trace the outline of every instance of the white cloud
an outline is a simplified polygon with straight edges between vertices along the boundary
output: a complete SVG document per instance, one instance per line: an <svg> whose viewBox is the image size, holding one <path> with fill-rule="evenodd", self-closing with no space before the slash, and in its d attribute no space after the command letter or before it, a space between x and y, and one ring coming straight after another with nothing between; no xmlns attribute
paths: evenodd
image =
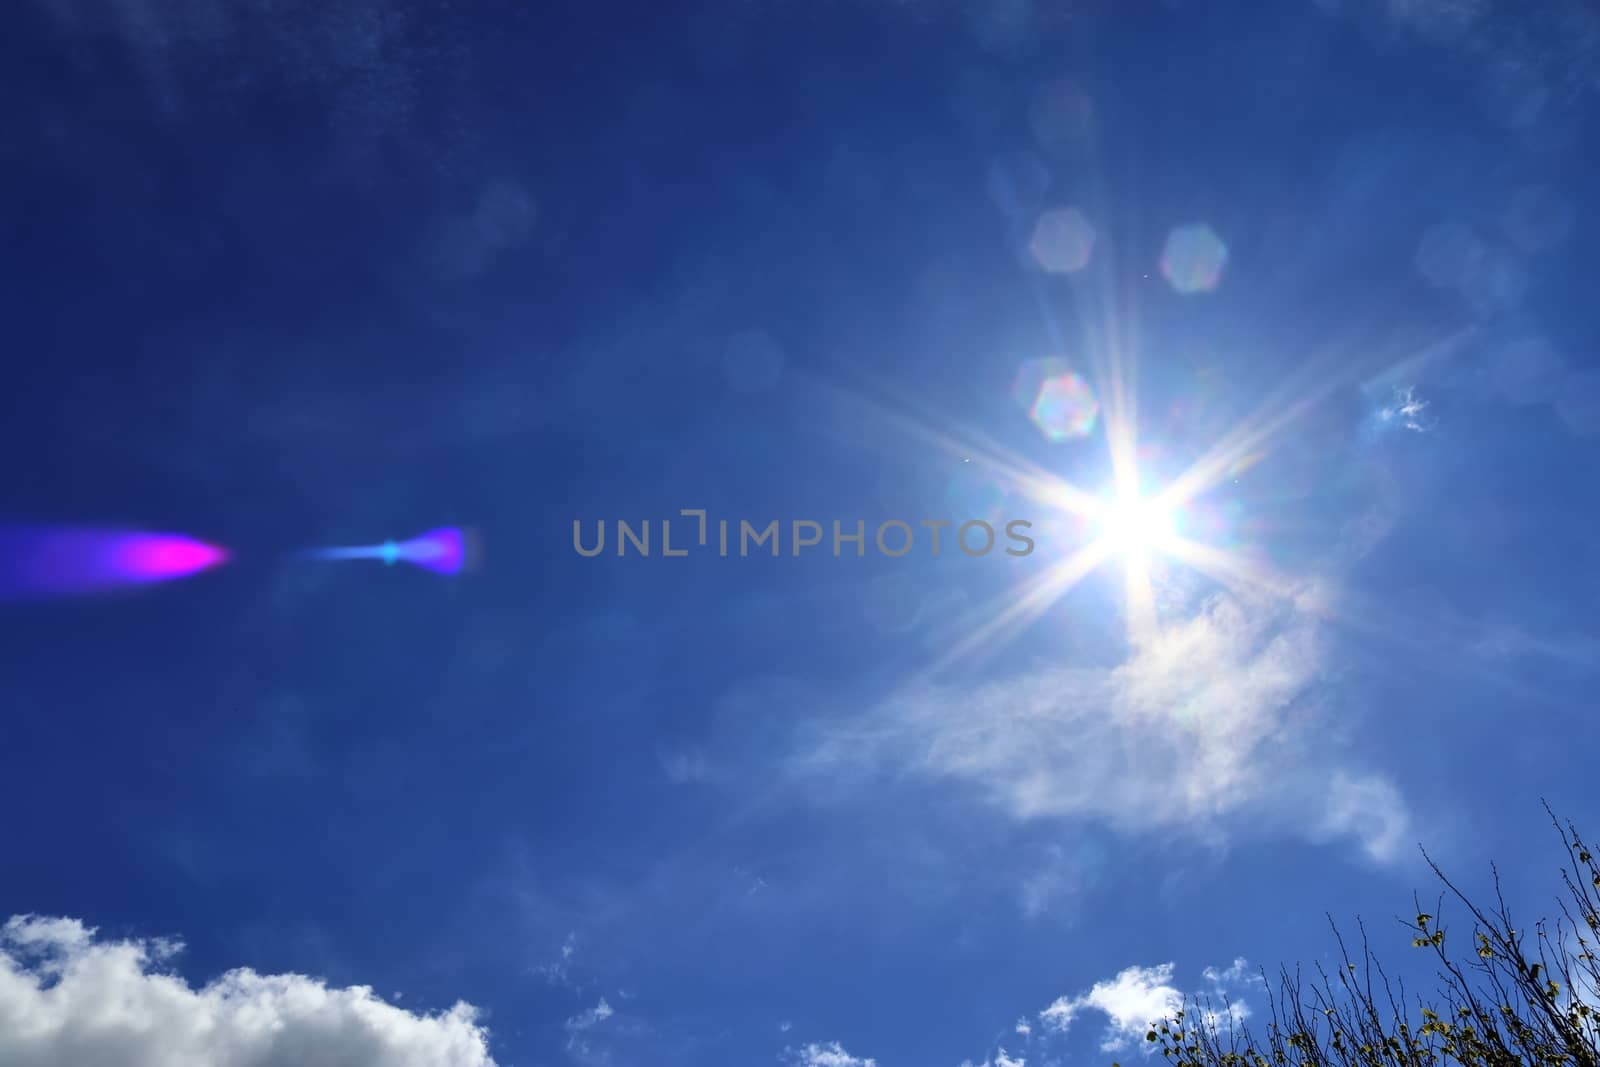
<svg viewBox="0 0 1600 1067"><path fill-rule="evenodd" d="M1265 981L1259 971L1251 970L1248 961L1242 957L1237 957L1228 968L1222 969L1212 966L1206 967L1202 973L1204 978L1214 986L1221 987L1232 985L1264 985Z"/></svg>
<svg viewBox="0 0 1600 1067"><path fill-rule="evenodd" d="M1099 1013L1108 1021L1099 1046L1106 1052L1126 1051L1133 1044L1148 1054L1156 1048L1143 1039L1151 1026L1185 1008L1185 994L1172 982L1176 965L1170 962L1147 967L1131 966L1075 996L1061 996L1038 1014L1038 1030L1026 1016L1017 1022L1015 1032L1046 1050L1052 1040L1066 1034L1086 1012ZM1229 1023L1240 1023L1250 1014L1247 1004L1230 996L1229 989L1264 985L1264 979L1240 956L1226 968L1206 967L1201 974L1211 987L1208 992L1190 994L1190 1011L1201 1010L1208 1022L1226 1034ZM966 1059L960 1067L1026 1067L1022 1057L1012 1057L1003 1047L980 1063ZM1218 997L1228 1002L1223 1008L1212 1007Z"/></svg>
<svg viewBox="0 0 1600 1067"><path fill-rule="evenodd" d="M959 1067L1026 1067L1025 1059L1020 1057L1012 1058L1005 1049L1001 1048L996 1053L994 1057L985 1059L982 1064L975 1064L970 1060L964 1060Z"/></svg>
<svg viewBox="0 0 1600 1067"><path fill-rule="evenodd" d="M1394 785L1386 780L1371 776L1356 777L1344 772L1334 774L1329 786L1328 806L1322 828L1330 836L1353 836L1359 839L1370 857L1381 862L1393 860L1405 844L1410 822L1403 799Z"/></svg>
<svg viewBox="0 0 1600 1067"><path fill-rule="evenodd" d="M583 1060L604 1060L603 1054L597 1054L588 1039L588 1032L599 1024L612 1017L616 1013L603 996L594 1008L567 1020L565 1026L569 1034L567 1045L568 1051Z"/></svg>
<svg viewBox="0 0 1600 1067"><path fill-rule="evenodd" d="M1152 967L1129 967L1110 980L1096 983L1088 992L1075 997L1060 997L1040 1014L1041 1022L1054 1031L1065 1032L1084 1010L1098 1011L1108 1017L1109 1024L1101 1046L1104 1051L1114 1051L1125 1047L1136 1037L1142 1037L1152 1022L1171 1016L1183 1006L1183 994L1170 984L1175 964L1165 963Z"/></svg>
<svg viewBox="0 0 1600 1067"><path fill-rule="evenodd" d="M181 951L180 943L162 940L100 940L93 929L74 919L16 916L0 927L0 1062L10 1067L82 1067L86 1064L116 1063L121 1067L212 1067L217 1064L248 1064L252 1067L298 1067L312 1063L337 1063L345 1067L493 1067L486 1034L471 1006L461 1002L447 1012L424 1017L386 1003L368 987L332 988L317 979L295 974L263 975L246 968L232 970L197 990L177 976L152 969Z"/></svg>
<svg viewBox="0 0 1600 1067"><path fill-rule="evenodd" d="M1378 418L1384 423L1402 426L1409 431L1426 432L1435 426L1435 420L1426 413L1430 403L1419 396L1413 386L1395 388L1391 401L1378 411Z"/></svg>
<svg viewBox="0 0 1600 1067"><path fill-rule="evenodd" d="M569 1031L580 1031L589 1029L612 1016L615 1011L603 996L595 1007L568 1020L566 1026Z"/></svg>
<svg viewBox="0 0 1600 1067"><path fill-rule="evenodd" d="M1059 846L1052 845L1043 849L1030 860L1031 870L1019 879L1018 888L1024 914L1031 919L1050 913L1065 901L1071 900L1086 885L1086 876L1079 859Z"/></svg>
<svg viewBox="0 0 1600 1067"><path fill-rule="evenodd" d="M871 1058L861 1058L855 1057L846 1052L838 1041L825 1044L810 1044L794 1053L792 1061L800 1067L876 1067L876 1061Z"/></svg>
<svg viewBox="0 0 1600 1067"><path fill-rule="evenodd" d="M1220 833L1222 818L1253 814L1262 823L1292 828L1320 839L1332 833L1354 835L1373 855L1387 855L1409 822L1398 792L1379 779L1340 771L1337 754L1320 738L1317 683L1323 678L1324 642L1319 618L1290 600L1272 602L1224 594L1209 599L1193 617L1169 625L1114 669L1057 667L979 684L930 685L900 693L858 724L826 733L808 749L807 758L831 772L890 764L972 788L1016 818L1091 818L1126 832L1183 826L1211 834ZM1383 812L1369 811L1378 789L1383 791Z"/></svg>
<svg viewBox="0 0 1600 1067"><path fill-rule="evenodd" d="M535 972L544 976L549 983L566 985L571 984L570 977L577 939L576 932L569 932L561 945L559 959L542 964L534 968Z"/></svg>

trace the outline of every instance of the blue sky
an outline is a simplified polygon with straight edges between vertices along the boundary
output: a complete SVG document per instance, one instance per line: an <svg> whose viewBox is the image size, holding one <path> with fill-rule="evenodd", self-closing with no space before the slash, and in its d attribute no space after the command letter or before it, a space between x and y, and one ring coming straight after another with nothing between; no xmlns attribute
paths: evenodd
<svg viewBox="0 0 1600 1067"><path fill-rule="evenodd" d="M6 365L0 444L13 459L0 520L179 529L233 549L228 567L123 597L4 605L0 681L0 1062L465 1065L799 1064L808 1067L1108 1064L1176 994L1212 991L1264 1010L1255 968L1326 957L1329 913L1406 970L1409 936L1390 922L1429 881L1417 843L1475 887L1498 860L1514 907L1543 909L1556 885L1541 800L1588 826L1600 576L1600 317L1592 300L1600 17L1577 0L1299 0L1266 6L1037 0L585 5L26 0L2 44ZM675 546L692 542L687 510L783 528L782 555L580 556L573 525L671 520ZM304 546L378 541L452 523L481 531L482 566L461 577L295 557ZM930 553L924 521L1032 522L1029 555ZM904 557L877 552L872 531L899 520L917 536ZM833 521L868 530L864 556L830 551ZM794 521L819 522L823 547L790 553Z"/></svg>

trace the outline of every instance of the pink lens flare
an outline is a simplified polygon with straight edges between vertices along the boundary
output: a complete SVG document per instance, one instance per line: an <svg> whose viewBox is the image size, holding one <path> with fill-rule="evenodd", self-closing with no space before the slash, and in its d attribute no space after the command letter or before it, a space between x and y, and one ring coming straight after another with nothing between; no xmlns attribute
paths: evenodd
<svg viewBox="0 0 1600 1067"><path fill-rule="evenodd" d="M189 577L225 564L232 556L227 549L182 534L44 524L0 524L0 600L84 596Z"/></svg>
<svg viewBox="0 0 1600 1067"><path fill-rule="evenodd" d="M457 574L466 568L469 557L467 534L456 528L441 528L425 532L398 545L399 558L418 566L442 574Z"/></svg>

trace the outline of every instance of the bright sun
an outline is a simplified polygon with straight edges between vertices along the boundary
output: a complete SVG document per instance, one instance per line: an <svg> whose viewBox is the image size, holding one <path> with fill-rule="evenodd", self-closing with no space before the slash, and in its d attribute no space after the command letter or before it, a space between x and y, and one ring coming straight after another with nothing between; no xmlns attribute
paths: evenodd
<svg viewBox="0 0 1600 1067"><path fill-rule="evenodd" d="M1172 509L1159 499L1134 495L1118 497L1108 504L1101 520L1102 534L1113 549L1125 556L1143 556L1170 546L1177 538L1176 520Z"/></svg>

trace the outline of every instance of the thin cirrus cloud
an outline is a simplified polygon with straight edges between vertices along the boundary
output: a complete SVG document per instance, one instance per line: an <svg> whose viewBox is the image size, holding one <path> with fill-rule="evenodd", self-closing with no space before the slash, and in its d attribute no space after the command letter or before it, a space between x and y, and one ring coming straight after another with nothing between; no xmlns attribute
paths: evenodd
<svg viewBox="0 0 1600 1067"><path fill-rule="evenodd" d="M1350 755L1332 751L1322 728L1327 638L1321 618L1296 604L1223 592L1210 598L1190 617L1169 626L1114 668L1056 666L989 681L930 685L903 691L872 710L860 725L829 727L807 744L804 763L832 774L888 768L967 788L1017 820L1056 818L1090 819L1127 833L1187 826L1215 836L1243 822L1293 826L1309 839L1354 838L1374 860L1388 861L1400 851L1410 820L1402 795L1386 778L1361 770Z"/></svg>
<svg viewBox="0 0 1600 1067"><path fill-rule="evenodd" d="M604 997L601 997L596 1006L566 1021L565 1027L569 1035L567 1046L569 1052L586 1061L597 1057L587 1038L587 1033L613 1016L615 1011Z"/></svg>
<svg viewBox="0 0 1600 1067"><path fill-rule="evenodd" d="M440 1014L420 1015L388 1004L368 987L331 988L320 980L297 974L263 975L247 968L234 969L197 990L178 976L160 970L183 946L168 940L104 940L77 919L17 915L0 927L0 1062L12 1067L77 1067L89 1063L116 1063L125 1067L208 1067L220 1063L246 1063L259 1067L289 1067L314 1062L336 1062L349 1067L494 1067L486 1029L478 1024L476 1010L463 1002Z"/></svg>
<svg viewBox="0 0 1600 1067"><path fill-rule="evenodd" d="M614 1015L614 1011L605 998L601 997L596 1006L568 1020L566 1026L568 1030L576 1032L589 1029Z"/></svg>

